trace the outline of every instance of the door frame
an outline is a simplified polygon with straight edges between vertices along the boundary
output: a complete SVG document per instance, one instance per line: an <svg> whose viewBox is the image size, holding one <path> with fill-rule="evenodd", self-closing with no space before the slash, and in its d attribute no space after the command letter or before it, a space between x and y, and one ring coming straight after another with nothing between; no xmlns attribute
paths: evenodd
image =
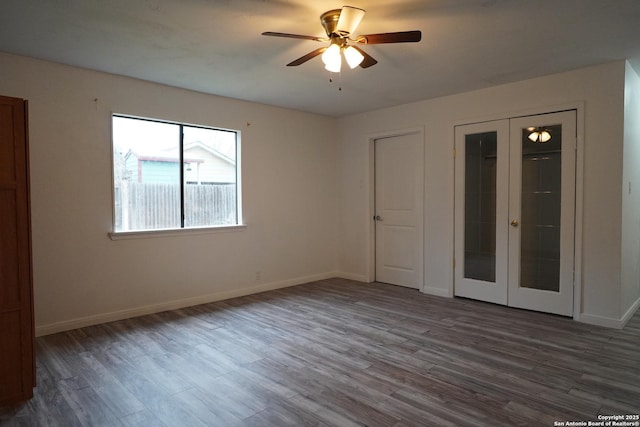
<svg viewBox="0 0 640 427"><path fill-rule="evenodd" d="M367 244L369 251L367 258L367 273L366 282L371 282L375 281L376 273L376 226L374 219L375 213L375 141L379 139L401 136L412 134L417 134L422 143L422 161L423 165L422 172L422 181L424 185L425 165L425 136L424 127L411 127L372 133L367 136L368 144L369 167L368 174L369 189L368 200L369 204L368 209L368 223ZM423 184L422 229L422 246L423 258L425 253L425 224L426 206L425 187ZM423 279L418 288L419 292L424 292L426 268L426 264L423 259ZM364 187L364 183L360 183L360 187Z"/></svg>
<svg viewBox="0 0 640 427"><path fill-rule="evenodd" d="M450 144L451 152L455 153L455 136L453 130L457 126L493 121L504 119L509 119L546 114L572 110L576 111L576 142L575 197L574 267L573 320L579 320L582 312L582 296L583 284L582 280L583 258L584 186L584 140L585 118L585 106L583 100L570 103L545 107L520 110L509 113L495 114L463 120L458 120L451 123L452 128ZM451 227L452 231L450 238L451 250L450 254L452 267L454 265L455 253L455 230L453 218L455 214L455 199L454 186L452 181L452 195L450 199L450 209L452 221ZM451 272L449 285L450 295L453 296L455 283L454 272ZM451 178L453 181L455 174L455 154L451 158Z"/></svg>

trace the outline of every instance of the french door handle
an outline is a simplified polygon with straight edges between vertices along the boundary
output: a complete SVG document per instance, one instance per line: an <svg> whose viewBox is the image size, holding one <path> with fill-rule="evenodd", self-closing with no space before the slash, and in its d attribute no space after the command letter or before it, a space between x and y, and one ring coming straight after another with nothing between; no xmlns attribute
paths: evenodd
<svg viewBox="0 0 640 427"><path fill-rule="evenodd" d="M515 219L511 221L510 225L513 227L518 227L519 223L517 219L516 221Z"/></svg>

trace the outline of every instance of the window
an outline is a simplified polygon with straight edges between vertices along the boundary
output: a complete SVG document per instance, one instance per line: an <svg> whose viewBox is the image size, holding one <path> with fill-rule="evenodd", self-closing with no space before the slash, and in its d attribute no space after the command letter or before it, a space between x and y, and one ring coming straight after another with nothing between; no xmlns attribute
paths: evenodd
<svg viewBox="0 0 640 427"><path fill-rule="evenodd" d="M118 115L112 116L113 141L114 213L114 231L119 232L214 227L240 224L238 176L240 172L238 163L239 147L239 133L234 131Z"/></svg>

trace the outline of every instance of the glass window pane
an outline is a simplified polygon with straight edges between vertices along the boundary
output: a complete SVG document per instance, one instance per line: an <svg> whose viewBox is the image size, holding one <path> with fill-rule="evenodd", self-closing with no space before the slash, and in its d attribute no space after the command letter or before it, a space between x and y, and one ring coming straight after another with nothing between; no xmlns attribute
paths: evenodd
<svg viewBox="0 0 640 427"><path fill-rule="evenodd" d="M496 191L497 132L484 133L465 135L465 214L464 277L484 281L495 282L496 262Z"/></svg>
<svg viewBox="0 0 640 427"><path fill-rule="evenodd" d="M113 131L113 151L115 210L115 231L129 231L174 228L180 228L180 202L179 125L124 117L114 116L112 121Z"/></svg>
<svg viewBox="0 0 640 427"><path fill-rule="evenodd" d="M560 261L561 175L561 125L533 129L529 128L522 130L522 190L521 213L521 251L520 286L524 287L559 292ZM533 141L532 131L545 132L552 138L545 142Z"/></svg>
<svg viewBox="0 0 640 427"><path fill-rule="evenodd" d="M191 127L185 126L183 131L184 135L183 145L184 161L184 227L200 227L237 224L237 217L236 132L205 128Z"/></svg>

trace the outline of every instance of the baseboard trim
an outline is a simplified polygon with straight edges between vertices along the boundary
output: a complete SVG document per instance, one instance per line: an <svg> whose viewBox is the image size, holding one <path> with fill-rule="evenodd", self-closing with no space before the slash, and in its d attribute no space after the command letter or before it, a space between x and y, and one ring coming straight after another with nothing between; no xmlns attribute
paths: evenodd
<svg viewBox="0 0 640 427"><path fill-rule="evenodd" d="M298 285L315 281L330 279L334 277L368 283L367 276L343 272L333 271L323 273L241 288L199 296L117 311L89 316L36 326L35 330L36 336L42 336L89 326L141 316L234 298ZM576 320L580 322L609 328L622 329L640 307L640 298L626 312L621 319L617 319L581 313ZM426 286L421 290L426 294L448 298L452 297L447 289Z"/></svg>
<svg viewBox="0 0 640 427"><path fill-rule="evenodd" d="M452 297L450 294L448 289L439 288L427 286L422 287L422 292L426 294L442 297L450 298Z"/></svg>
<svg viewBox="0 0 640 427"><path fill-rule="evenodd" d="M343 272L336 272L334 277L339 277L337 278L352 280L365 283L370 283L366 275L360 275L351 273Z"/></svg>
<svg viewBox="0 0 640 427"><path fill-rule="evenodd" d="M638 298L627 311L623 316L621 320L623 329L626 324L632 318L638 309L640 309L640 298Z"/></svg>
<svg viewBox="0 0 640 427"><path fill-rule="evenodd" d="M301 277L225 291L216 292L211 294L160 303L78 318L36 326L35 331L36 336L43 336L89 326L167 311L219 301L268 291L336 277L343 277L339 272L327 272L318 274Z"/></svg>
<svg viewBox="0 0 640 427"><path fill-rule="evenodd" d="M618 329L622 329L624 325L621 319L610 318L594 315L582 313L575 319L579 322L586 323L592 325L605 327L610 328Z"/></svg>
<svg viewBox="0 0 640 427"><path fill-rule="evenodd" d="M619 329L623 329L626 324L640 307L640 298L634 302L634 303L620 319L617 319L582 313L574 320L584 323L611 328Z"/></svg>

